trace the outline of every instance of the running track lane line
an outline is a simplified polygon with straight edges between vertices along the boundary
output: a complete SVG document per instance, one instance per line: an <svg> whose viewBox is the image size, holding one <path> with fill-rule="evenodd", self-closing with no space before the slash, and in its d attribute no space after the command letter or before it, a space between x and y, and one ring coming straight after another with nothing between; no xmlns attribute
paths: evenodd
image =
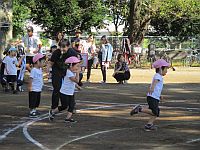
<svg viewBox="0 0 200 150"><path fill-rule="evenodd" d="M13 132L19 128L24 126L24 125L29 121L25 122L16 126L16 127L10 129L6 132L4 134L0 135L0 141L6 138L9 134ZM115 105L120 104L124 104L126 103L116 103L102 102L87 101L76 100L78 101L76 102L83 103L81 102L85 103L83 102L87 103L102 104L115 104L113 105L117 104ZM173 107L161 106L159 107L169 109L173 108L172 109L176 108L179 109L194 110L200 110L200 108L195 108L181 107ZM45 114L39 117L41 118L43 116L48 115L48 113ZM128 105L137 105L135 104L126 104ZM37 119L39 119L38 117Z"/></svg>
<svg viewBox="0 0 200 150"><path fill-rule="evenodd" d="M8 131L1 135L0 136L0 141L4 139L10 134L21 127L22 127L27 123L30 121L25 121L25 122L18 125L13 128L9 129ZM38 118L35 120L39 119L44 116L48 115L48 113L41 115L40 118Z"/></svg>
<svg viewBox="0 0 200 150"><path fill-rule="evenodd" d="M113 129L109 130L101 131L91 134L83 136L80 137L69 141L63 144L57 148L55 149L58 150L59 150L66 145L70 144L77 141L90 137L97 135L111 132L124 130L131 129L133 128L120 128L118 129Z"/></svg>
<svg viewBox="0 0 200 150"><path fill-rule="evenodd" d="M29 133L28 131L28 127L34 123L38 121L43 120L48 118L48 116L41 118L36 120L30 121L23 126L23 133L26 139L30 140L29 141L43 150L50 150L50 149L44 146L33 138ZM91 108L87 108L78 110L78 111L91 110L96 110L100 109L109 108L123 106L127 106L127 104L119 104L121 105L106 106L95 107ZM63 114L65 112L58 114L59 115Z"/></svg>

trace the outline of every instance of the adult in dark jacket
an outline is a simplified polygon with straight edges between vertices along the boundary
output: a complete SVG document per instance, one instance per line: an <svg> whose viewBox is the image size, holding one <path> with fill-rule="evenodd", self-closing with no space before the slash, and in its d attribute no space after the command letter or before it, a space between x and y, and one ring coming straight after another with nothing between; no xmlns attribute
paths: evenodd
<svg viewBox="0 0 200 150"><path fill-rule="evenodd" d="M70 42L66 39L62 41L60 46L61 48L54 51L51 57L50 62L51 60L52 70L52 82L53 88L52 99L52 103L51 108L49 112L49 114L50 118L54 116L54 112L57 107L58 107L60 96L60 90L62 83L62 79L64 76L66 71L66 67L64 62L65 62L66 59L72 56L76 56L76 58L78 54L74 49L70 48Z"/></svg>

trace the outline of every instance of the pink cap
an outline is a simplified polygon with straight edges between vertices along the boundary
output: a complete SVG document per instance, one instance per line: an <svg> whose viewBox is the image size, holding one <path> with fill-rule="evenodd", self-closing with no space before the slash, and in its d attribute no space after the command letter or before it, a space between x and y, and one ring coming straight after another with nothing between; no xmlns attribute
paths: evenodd
<svg viewBox="0 0 200 150"><path fill-rule="evenodd" d="M65 63L79 63L80 61L77 57L73 56L70 57L65 60Z"/></svg>
<svg viewBox="0 0 200 150"><path fill-rule="evenodd" d="M158 60L154 62L152 66L155 68L159 68L163 66L168 67L171 65L168 63L163 59L158 59Z"/></svg>
<svg viewBox="0 0 200 150"><path fill-rule="evenodd" d="M37 62L38 60L44 57L44 55L40 53L36 54L33 58L33 63Z"/></svg>

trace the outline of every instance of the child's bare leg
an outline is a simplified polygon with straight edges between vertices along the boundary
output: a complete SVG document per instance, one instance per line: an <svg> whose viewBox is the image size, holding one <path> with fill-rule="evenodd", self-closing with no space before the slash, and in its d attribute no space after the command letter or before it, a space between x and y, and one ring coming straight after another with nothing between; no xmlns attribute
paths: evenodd
<svg viewBox="0 0 200 150"><path fill-rule="evenodd" d="M154 115L156 114L153 114L151 109L146 108L148 107L143 107L141 110L141 112L151 115L149 120L147 124L153 124L157 117L157 116Z"/></svg>
<svg viewBox="0 0 200 150"><path fill-rule="evenodd" d="M16 91L17 87L17 82L15 82L13 83L14 87L14 91Z"/></svg>
<svg viewBox="0 0 200 150"><path fill-rule="evenodd" d="M152 110L146 107L142 107L141 112L154 116L154 113L153 115Z"/></svg>
<svg viewBox="0 0 200 150"><path fill-rule="evenodd" d="M155 116L150 116L150 118L147 124L154 124L154 120L155 121L157 117L154 115Z"/></svg>

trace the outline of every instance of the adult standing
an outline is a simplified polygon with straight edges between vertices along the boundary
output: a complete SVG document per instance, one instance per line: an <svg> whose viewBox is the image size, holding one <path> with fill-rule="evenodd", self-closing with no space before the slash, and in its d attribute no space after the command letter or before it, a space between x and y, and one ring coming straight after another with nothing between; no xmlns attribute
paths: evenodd
<svg viewBox="0 0 200 150"><path fill-rule="evenodd" d="M89 35L89 36L85 45L85 49L87 50L88 56L87 71L87 82L90 82L91 69L94 61L95 51L96 49L94 37L93 35Z"/></svg>
<svg viewBox="0 0 200 150"><path fill-rule="evenodd" d="M60 95L60 89L62 84L62 80L65 74L64 73L66 72L64 63L66 59L72 56L76 56L77 58L77 53L74 49L70 48L70 43L68 40L64 39L61 43L60 45L60 49L55 50L52 55L50 61L51 61L52 69L52 83L53 87L52 100L51 110L49 112L49 118L51 121L54 117L55 112L57 107L58 107L59 103Z"/></svg>
<svg viewBox="0 0 200 150"><path fill-rule="evenodd" d="M72 48L74 48L77 52L81 53L81 49L80 45L81 41L81 34L82 34L81 30L77 29L75 32L75 38L74 36L71 40Z"/></svg>
<svg viewBox="0 0 200 150"><path fill-rule="evenodd" d="M82 40L81 38L81 34L82 34L81 30L77 29L75 32L75 38L74 36L71 40L71 45L74 50L78 53L78 57L82 60L82 56L81 53L83 53L85 44L85 40ZM84 66L83 68L82 66L81 71L79 75L79 81L78 85L81 86L84 84L80 81L82 81L84 69L83 70Z"/></svg>
<svg viewBox="0 0 200 150"><path fill-rule="evenodd" d="M25 48L26 56L26 60L27 66L26 64L26 68L29 72L31 69L31 67L29 67L33 64L32 60L34 55L38 53L41 48L42 44L38 37L34 36L33 33L33 28L34 27L31 26L27 27L27 33L22 39L22 44Z"/></svg>
<svg viewBox="0 0 200 150"><path fill-rule="evenodd" d="M111 44L109 42L106 36L107 35L103 35L101 38L101 44L102 42L101 48L99 54L99 59L101 67L102 74L103 78L103 82L102 80L101 83L106 83L106 71L109 66L112 59L113 48Z"/></svg>
<svg viewBox="0 0 200 150"><path fill-rule="evenodd" d="M57 32L55 40L53 40L51 46L57 45L55 46L60 47L62 40L63 42L64 37L64 33L60 31L58 32Z"/></svg>

